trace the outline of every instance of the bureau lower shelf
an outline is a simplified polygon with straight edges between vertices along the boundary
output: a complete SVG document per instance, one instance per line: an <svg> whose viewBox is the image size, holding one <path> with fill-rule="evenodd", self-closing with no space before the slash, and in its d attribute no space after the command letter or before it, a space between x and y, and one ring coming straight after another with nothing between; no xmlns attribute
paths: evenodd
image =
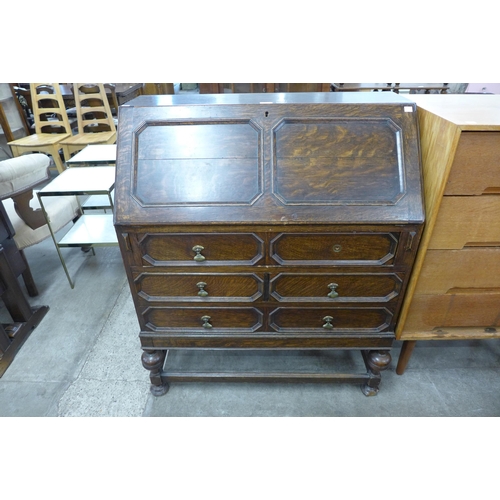
<svg viewBox="0 0 500 500"><path fill-rule="evenodd" d="M169 367L169 359L172 355L170 350L164 351L144 351L142 358L143 366L152 371L152 380L160 383L152 384L151 391L156 397L168 393L170 382L232 382L299 383L303 382L322 383L344 383L359 384L363 393L367 396L373 396L378 393L381 377L380 372L387 366L391 358L388 350L376 352L361 350L360 352L365 371L361 372L360 366L353 374L353 365L358 364L351 359L352 363L346 363L345 359L341 360L340 367L336 372L328 371L340 363L330 359L328 366L318 366L319 351L309 351L314 357L314 366L307 369L291 372L283 362L283 350L272 352L260 349L252 352L247 349L243 351L237 350L226 351L233 355L233 366L225 370L220 368L221 361L218 356L217 362L219 366L216 371L213 366L203 367L209 370L199 370L200 360L183 360L180 366ZM253 366L269 364L269 359L265 360L270 352L274 355L278 352L282 358L275 359L273 365L266 370L265 366L260 370L244 370L248 365L249 358ZM296 366L302 363L297 359L285 359L288 366ZM189 366L196 366L197 370L189 370ZM251 354L257 354L257 358L251 358ZM304 350L299 353L304 357ZM326 353L321 350L321 356ZM176 354L183 350L176 350Z"/></svg>

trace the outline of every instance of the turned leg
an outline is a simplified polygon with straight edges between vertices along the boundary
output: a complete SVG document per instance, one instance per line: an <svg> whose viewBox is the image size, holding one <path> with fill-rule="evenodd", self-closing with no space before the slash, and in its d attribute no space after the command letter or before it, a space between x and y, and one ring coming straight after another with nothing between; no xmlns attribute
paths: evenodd
<svg viewBox="0 0 500 500"><path fill-rule="evenodd" d="M145 350L142 354L142 363L144 368L150 371L150 375L151 385L150 390L154 396L162 396L168 392L169 384L162 380L161 374L167 351L151 350Z"/></svg>
<svg viewBox="0 0 500 500"><path fill-rule="evenodd" d="M416 344L416 341L404 341L401 349L399 358L398 359L398 363L396 368L396 372L398 375L402 375L406 368L414 348Z"/></svg>
<svg viewBox="0 0 500 500"><path fill-rule="evenodd" d="M391 361L391 356L389 351L369 351L367 352L363 351L363 355L370 377L366 383L361 388L365 396L373 396L378 393L381 380L380 372L386 369L389 365Z"/></svg>

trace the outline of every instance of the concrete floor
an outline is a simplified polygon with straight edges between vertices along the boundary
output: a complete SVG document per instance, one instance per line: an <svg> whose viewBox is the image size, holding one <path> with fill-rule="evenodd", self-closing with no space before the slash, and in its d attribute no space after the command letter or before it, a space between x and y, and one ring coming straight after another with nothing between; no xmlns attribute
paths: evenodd
<svg viewBox="0 0 500 500"><path fill-rule="evenodd" d="M140 363L141 350L138 338L139 328L118 247L96 248L96 255L86 254L77 249L63 249L70 272L77 282L74 290L70 288L51 239L25 251L41 295L29 301L34 305L48 305L51 309L25 343L0 381L0 416L70 417L139 416L169 417L266 416L289 417L422 416L500 416L500 341L418 342L406 373L399 377L394 371L401 344L396 342L391 366L382 376L381 390L376 397L365 398L358 386L349 384L227 383L172 383L167 395L157 398L150 393L148 373ZM329 361L341 367L364 371L360 354L355 351L275 355L253 353L237 364L258 365L272 364L274 368L311 365L323 369ZM204 352L204 356L180 353L171 360L180 364L188 357L197 365L218 370L221 363L235 363L234 353Z"/></svg>

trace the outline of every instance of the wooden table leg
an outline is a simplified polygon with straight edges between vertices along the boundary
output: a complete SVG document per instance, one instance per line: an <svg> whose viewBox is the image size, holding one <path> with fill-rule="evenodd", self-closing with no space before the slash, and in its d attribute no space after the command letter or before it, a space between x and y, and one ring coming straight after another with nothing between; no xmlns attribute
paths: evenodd
<svg viewBox="0 0 500 500"><path fill-rule="evenodd" d="M401 350L396 369L396 373L399 375L403 374L406 368L416 343L416 341L404 341Z"/></svg>

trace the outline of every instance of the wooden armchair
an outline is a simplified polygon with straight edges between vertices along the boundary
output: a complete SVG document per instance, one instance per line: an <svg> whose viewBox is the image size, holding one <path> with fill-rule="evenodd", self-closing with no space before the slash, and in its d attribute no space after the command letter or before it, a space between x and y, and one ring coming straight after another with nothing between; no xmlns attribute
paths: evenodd
<svg viewBox="0 0 500 500"><path fill-rule="evenodd" d="M47 182L49 177L48 168L51 161L46 154L34 153L8 159L0 162L0 198L11 225L13 239L23 259L27 263L23 250L28 247L36 244L51 236L50 231L33 189ZM80 206L75 196L62 196L48 199L44 205L51 222L53 230L57 231L80 216ZM38 294L35 284L28 266L27 271L22 273L29 295L34 296Z"/></svg>
<svg viewBox="0 0 500 500"><path fill-rule="evenodd" d="M73 88L78 124L78 133L71 137L64 139L61 143L66 161L70 159L73 154L81 150L88 145L103 144L114 144L116 141L116 128L109 104L108 98L103 84L96 84L74 83Z"/></svg>
<svg viewBox="0 0 500 500"><path fill-rule="evenodd" d="M25 153L39 152L51 155L58 171L62 172L65 167L59 155L60 146L61 141L71 136L71 129L66 112L62 96L59 87L58 83L30 83L30 91L35 123L35 134L30 135L8 143L12 150L12 154L16 157L20 156Z"/></svg>

